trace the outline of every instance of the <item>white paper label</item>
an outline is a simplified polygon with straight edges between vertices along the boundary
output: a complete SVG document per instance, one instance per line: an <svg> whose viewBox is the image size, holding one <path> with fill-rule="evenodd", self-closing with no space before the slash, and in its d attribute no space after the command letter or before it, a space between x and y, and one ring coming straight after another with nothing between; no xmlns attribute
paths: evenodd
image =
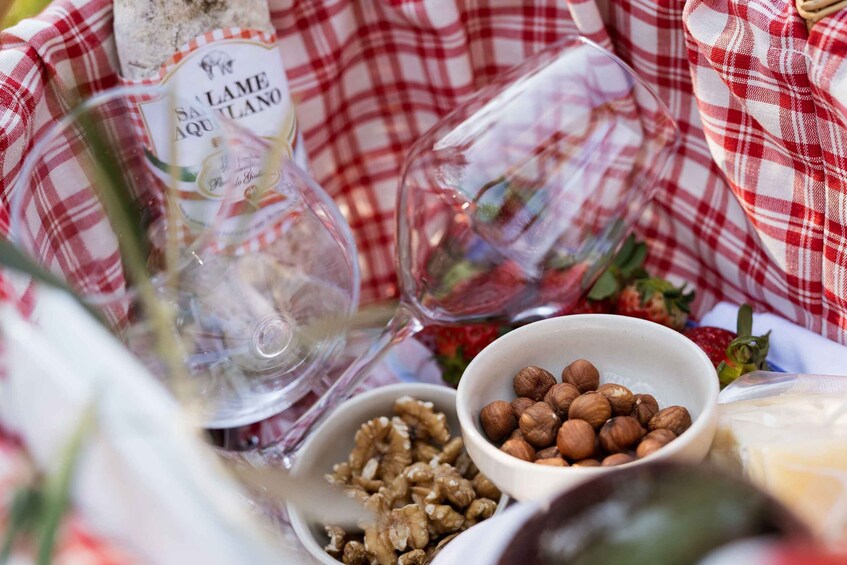
<svg viewBox="0 0 847 565"><path fill-rule="evenodd" d="M232 121L254 135L268 140L281 136L284 141L283 154L306 171L306 160L288 87L281 56L275 41L265 41L258 37L236 37L214 40L215 31L195 40L198 45L165 64L164 77L160 82L177 95L139 102L138 107L148 140L147 158L154 171L165 184L169 182L174 163L179 176L178 195L172 199L189 231L195 234L214 222L218 237L225 245L240 244L260 236L286 211L296 194L285 194L279 183L279 171L268 174L261 170L266 151L260 144L224 135L217 115ZM220 202L225 196L229 192L226 207ZM226 218L220 218L225 207ZM260 187L273 187L263 192Z"/></svg>

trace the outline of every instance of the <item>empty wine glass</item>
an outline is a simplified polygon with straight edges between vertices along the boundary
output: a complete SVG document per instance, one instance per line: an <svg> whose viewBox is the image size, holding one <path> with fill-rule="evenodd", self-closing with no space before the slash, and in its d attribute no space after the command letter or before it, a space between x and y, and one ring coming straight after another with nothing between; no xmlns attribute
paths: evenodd
<svg viewBox="0 0 847 565"><path fill-rule="evenodd" d="M157 87L119 87L84 101L41 138L27 157L17 186L11 213L15 241L43 265L62 277L87 303L103 313L109 324L135 354L180 395L207 427L232 427L255 422L287 408L319 383L327 366L343 347L345 322L358 306L359 276L352 234L329 196L288 158L288 147L271 139L260 138L194 102L181 100L173 93ZM171 326L163 332L152 314L137 275L138 257L127 256L127 242L140 239L142 268L151 281L156 302L172 313ZM180 372L186 373L189 386L178 389L174 369L161 354L162 338L179 346ZM181 147L175 128L189 129L176 110L186 110L182 115L191 115L194 147ZM119 215L110 188L129 198L118 199Z"/></svg>
<svg viewBox="0 0 847 565"><path fill-rule="evenodd" d="M397 212L396 252L402 299L395 316L369 350L350 366L278 444L268 447L267 456L288 467L307 434L331 409L347 397L391 345L419 331L425 324L463 323L493 319L511 322L527 321L569 309L590 286L606 266L655 191L661 173L679 137L677 128L663 103L620 59L588 40L576 38L548 48L500 77L441 120L411 147L403 170Z"/></svg>

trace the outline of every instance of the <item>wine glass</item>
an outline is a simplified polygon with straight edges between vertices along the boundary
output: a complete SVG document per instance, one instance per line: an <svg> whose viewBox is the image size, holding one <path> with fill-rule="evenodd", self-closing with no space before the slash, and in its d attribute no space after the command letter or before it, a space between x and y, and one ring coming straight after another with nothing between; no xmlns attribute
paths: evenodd
<svg viewBox="0 0 847 565"><path fill-rule="evenodd" d="M397 312L379 338L340 377L278 443L269 447L266 456L288 467L310 429L352 392L389 347L431 323L452 324L488 320L523 322L563 311L573 306L604 269L654 193L662 171L679 138L678 129L663 103L620 59L587 39L570 39L542 51L500 77L446 116L416 142L406 157L397 208L396 255L402 297Z"/></svg>
<svg viewBox="0 0 847 565"><path fill-rule="evenodd" d="M288 158L290 147L273 139L261 138L195 103L191 109L193 131L206 137L185 149L170 132L188 125L174 117L175 111L193 103L159 87L120 87L97 95L83 102L40 139L28 156L17 185L11 214L15 241L39 262L63 278L91 306L103 313L108 323L134 353L178 394L206 427L232 427L252 423L283 410L320 385L325 370L344 345L346 320L357 309L359 277L352 234L329 196ZM154 314L162 309L170 314L166 329ZM163 352L162 345L174 347L172 364ZM107 186L128 198L115 201ZM136 239L140 242L134 256L129 244Z"/></svg>

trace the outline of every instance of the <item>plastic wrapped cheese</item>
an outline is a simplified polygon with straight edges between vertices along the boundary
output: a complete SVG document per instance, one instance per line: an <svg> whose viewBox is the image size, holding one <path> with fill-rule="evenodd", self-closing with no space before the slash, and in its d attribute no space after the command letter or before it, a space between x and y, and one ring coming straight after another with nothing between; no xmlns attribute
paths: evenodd
<svg viewBox="0 0 847 565"><path fill-rule="evenodd" d="M717 465L739 472L774 495L800 516L825 540L839 544L847 543L847 377L807 375L791 375L758 372L743 377L721 392L718 429L710 456Z"/></svg>

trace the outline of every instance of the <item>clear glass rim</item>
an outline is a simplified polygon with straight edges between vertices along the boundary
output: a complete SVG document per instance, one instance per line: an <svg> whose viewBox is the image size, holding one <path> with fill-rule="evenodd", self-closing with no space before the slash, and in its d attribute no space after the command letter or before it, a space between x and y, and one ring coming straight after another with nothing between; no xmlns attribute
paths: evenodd
<svg viewBox="0 0 847 565"><path fill-rule="evenodd" d="M411 145L407 151L404 166L400 173L400 184L406 171L405 163L412 161L412 156L425 149L424 143L439 126L464 110L462 106L475 98L487 96L489 93L501 90L506 83L505 78L509 75L523 69L525 74L529 73L535 60L547 55L558 53L581 44L591 48L608 58L624 70L637 86L645 91L657 105L658 109L666 120L673 134L672 139L661 151L669 153L681 143L681 131L669 108L654 89L628 64L615 54L596 42L583 36L569 36L547 46L494 77L491 82L473 93L455 108L439 118L433 126L422 134Z"/></svg>
<svg viewBox="0 0 847 565"><path fill-rule="evenodd" d="M79 117L107 102L125 97L148 95L161 96L167 94L167 89L153 85L137 85L135 86L115 86L84 99L55 123L36 140L23 163L20 173L13 189L10 201L10 229L9 236L10 242L17 245L24 251L29 248L30 241L24 237L21 225L23 218L22 201L36 164L59 135L73 127ZM102 308L134 301L138 291L126 285L123 289L109 293L98 293L82 294L76 289L70 289L86 303L96 307ZM163 280L165 276L153 277L156 282Z"/></svg>

